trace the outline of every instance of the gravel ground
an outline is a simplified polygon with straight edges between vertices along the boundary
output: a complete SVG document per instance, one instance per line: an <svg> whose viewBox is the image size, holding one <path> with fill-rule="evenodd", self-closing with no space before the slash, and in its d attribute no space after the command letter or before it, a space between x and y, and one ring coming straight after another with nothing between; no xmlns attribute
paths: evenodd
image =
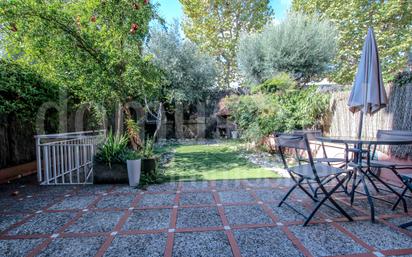
<svg viewBox="0 0 412 257"><path fill-rule="evenodd" d="M249 192L245 191L226 191L224 192L219 192L219 196L222 203L253 203L254 201L254 199Z"/></svg>
<svg viewBox="0 0 412 257"><path fill-rule="evenodd" d="M180 194L180 205L195 205L208 204L212 204L215 202L213 197L212 193L208 192L202 193L190 193L186 192Z"/></svg>
<svg viewBox="0 0 412 257"><path fill-rule="evenodd" d="M245 229L235 230L234 233L235 238L239 245L241 253L243 257L270 257L274 256L291 257L296 257L303 256L294 245L290 242L285 234L278 228L258 228L256 229Z"/></svg>
<svg viewBox="0 0 412 257"><path fill-rule="evenodd" d="M146 207L165 206L173 206L174 204L173 202L175 198L175 194L153 194L149 195L148 194L144 195L142 200L139 203L139 207Z"/></svg>
<svg viewBox="0 0 412 257"><path fill-rule="evenodd" d="M28 221L22 225L16 228L12 229L9 233L11 235L21 235L44 234L52 234L63 226L71 219L76 215L73 213L41 213L37 214Z"/></svg>
<svg viewBox="0 0 412 257"><path fill-rule="evenodd" d="M231 225L252 224L271 224L272 222L271 218L263 211L262 207L257 205L252 205L254 206L230 206L224 207L225 211L225 215L226 215Z"/></svg>
<svg viewBox="0 0 412 257"><path fill-rule="evenodd" d="M160 209L158 210L135 210L129 218L123 228L126 230L152 230L165 229L169 227L170 220L171 214L171 209Z"/></svg>
<svg viewBox="0 0 412 257"><path fill-rule="evenodd" d="M143 256L158 257L163 256L166 243L166 238L165 234L148 234L146 235L117 236L116 236L111 245L105 253L104 256L107 257L116 257L120 256L139 257Z"/></svg>
<svg viewBox="0 0 412 257"><path fill-rule="evenodd" d="M302 241L302 242L307 249L315 256L325 256L342 255L366 252L366 249L359 245L349 237L336 229L332 225L328 224L320 224L312 226L305 227L299 226L294 226L289 229Z"/></svg>
<svg viewBox="0 0 412 257"><path fill-rule="evenodd" d="M177 233L175 237L175 242L173 252L173 257L186 257L190 256L205 257L227 257L232 256L231 249L227 238L223 231L214 231L212 232L188 233Z"/></svg>
<svg viewBox="0 0 412 257"><path fill-rule="evenodd" d="M85 213L77 220L75 224L72 225L65 231L70 232L78 233L87 232L108 232L113 230L113 229L119 221L123 214L122 212L92 212L90 211Z"/></svg>
<svg viewBox="0 0 412 257"><path fill-rule="evenodd" d="M9 257L24 256L30 252L33 248L43 241L42 239L18 239L16 240L6 240L0 241L0 253L2 257Z"/></svg>
<svg viewBox="0 0 412 257"><path fill-rule="evenodd" d="M125 209L130 207L133 200L135 198L134 195L106 195L97 203L96 207L99 208L120 208Z"/></svg>
<svg viewBox="0 0 412 257"><path fill-rule="evenodd" d="M208 208L210 207L205 208L185 208L179 209L178 213L177 224L177 228L188 228L207 227L211 227L222 226L222 222L218 213L217 208Z"/></svg>
<svg viewBox="0 0 412 257"><path fill-rule="evenodd" d="M59 210L78 209L84 209L88 207L96 198L95 196L68 196L70 197L65 197L63 201L54 205L48 209L55 210Z"/></svg>
<svg viewBox="0 0 412 257"><path fill-rule="evenodd" d="M37 257L49 257L53 256L66 257L91 257L95 255L103 242L104 242L104 238L100 237L87 237L85 238L57 238L52 241L45 250L40 253Z"/></svg>
<svg viewBox="0 0 412 257"><path fill-rule="evenodd" d="M396 249L401 249L412 248L412 237L408 236L397 231L381 223L372 224L368 221L362 221L364 222L350 223L342 223L343 226L351 232L363 240L368 242L371 245L381 250Z"/></svg>
<svg viewBox="0 0 412 257"><path fill-rule="evenodd" d="M365 253L372 257L375 251L394 254L394 250L402 249L403 253L412 253L412 230L399 230L382 223L373 224L368 220L369 216L367 203L358 197L354 208L341 204L362 221L346 222L335 219L342 217L323 206L313 220L318 222L302 228L304 218L287 206L277 207L277 203L293 182L289 179L261 180L212 181L208 183L184 183L178 193L178 183L168 183L150 186L144 191L121 185L110 185L63 187L42 187L32 185L12 184L0 187L0 256L85 256L95 256L97 252L107 256L209 256L213 257L230 256L239 252L243 256L301 256L308 251L314 256L345 255ZM412 216L401 211L391 212L388 205L376 202L377 213L386 215L377 218L378 222L383 218L394 226L410 221ZM308 215L313 204L302 196L298 190L287 202ZM374 250L361 247L365 244L372 246ZM219 195L220 202L215 201L213 194ZM17 195L11 194L15 190L20 190ZM365 213L359 212L356 207L366 211ZM271 215L278 219L273 222ZM212 207L198 206L207 204ZM339 224L345 228L340 230Z"/></svg>

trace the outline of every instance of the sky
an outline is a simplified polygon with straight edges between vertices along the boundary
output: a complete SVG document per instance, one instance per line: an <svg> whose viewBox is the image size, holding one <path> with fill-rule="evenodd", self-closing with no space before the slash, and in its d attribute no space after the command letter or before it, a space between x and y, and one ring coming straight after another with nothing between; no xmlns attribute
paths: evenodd
<svg viewBox="0 0 412 257"><path fill-rule="evenodd" d="M172 23L174 19L176 19L180 20L183 15L183 13L181 5L178 0L155 0L160 4L159 9L159 14L164 18L165 18L168 23ZM270 4L275 14L275 19L279 20L283 19L286 15L287 12L291 5L291 0L270 0Z"/></svg>

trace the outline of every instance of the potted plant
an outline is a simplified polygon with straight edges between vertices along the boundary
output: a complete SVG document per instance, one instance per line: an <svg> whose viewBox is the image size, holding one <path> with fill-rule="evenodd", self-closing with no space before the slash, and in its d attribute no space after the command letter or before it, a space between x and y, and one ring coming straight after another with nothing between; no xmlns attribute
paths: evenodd
<svg viewBox="0 0 412 257"><path fill-rule="evenodd" d="M128 147L128 140L127 136L123 135L115 135L110 131L104 143L99 147L95 157L94 170L93 175L94 179L94 183L98 184L102 184L106 183L110 184L123 183L128 183L128 178L126 166L126 160L128 155L130 155L130 151Z"/></svg>
<svg viewBox="0 0 412 257"><path fill-rule="evenodd" d="M156 169L156 161L154 157L154 141L150 138L145 140L143 148L141 153L142 157L141 169L142 173L149 174L154 174Z"/></svg>
<svg viewBox="0 0 412 257"><path fill-rule="evenodd" d="M132 187L135 187L139 185L141 172L141 156L135 151L131 151L127 158L127 168L129 185Z"/></svg>

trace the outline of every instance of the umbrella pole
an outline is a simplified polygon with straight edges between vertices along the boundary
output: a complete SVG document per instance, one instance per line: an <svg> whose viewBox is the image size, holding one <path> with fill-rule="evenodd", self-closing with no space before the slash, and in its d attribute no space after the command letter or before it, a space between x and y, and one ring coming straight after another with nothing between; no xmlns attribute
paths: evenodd
<svg viewBox="0 0 412 257"><path fill-rule="evenodd" d="M360 111L360 116L358 128L358 136L357 134L358 139L361 139L362 133L363 123L364 115L363 111ZM358 152L354 154L354 159L355 163L360 162L362 158L362 152L360 151ZM362 145L360 142L357 146L358 149L360 150L362 149Z"/></svg>
<svg viewBox="0 0 412 257"><path fill-rule="evenodd" d="M357 135L359 140L361 138L362 134L363 123L364 115L363 111L360 111L360 118L358 128L358 133Z"/></svg>

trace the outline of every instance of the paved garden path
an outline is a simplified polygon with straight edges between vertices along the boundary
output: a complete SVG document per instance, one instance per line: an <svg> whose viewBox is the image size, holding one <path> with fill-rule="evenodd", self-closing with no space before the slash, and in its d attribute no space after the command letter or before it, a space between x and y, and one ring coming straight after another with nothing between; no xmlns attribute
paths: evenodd
<svg viewBox="0 0 412 257"><path fill-rule="evenodd" d="M411 216L407 217L400 209L392 212L387 204L377 202L379 218L378 224L371 224L368 220L368 211L364 199L359 199L352 209L347 203L347 198L339 200L350 213L356 217L356 222L348 222L326 207L316 217L313 224L302 228L303 218L287 207L278 208L277 203L292 181L285 179L266 179L264 180L245 180L167 183L148 187L147 191L142 191L125 186L102 185L98 186L42 187L31 185L22 186L17 184L1 186L0 199L0 256L206 256L218 257L223 256L335 256L342 255L365 256L392 256L397 255L412 256L412 232L397 228L397 224L411 220ZM293 197L293 206L307 213L312 204L308 199L298 192ZM12 192L18 190L18 196L12 196Z"/></svg>

